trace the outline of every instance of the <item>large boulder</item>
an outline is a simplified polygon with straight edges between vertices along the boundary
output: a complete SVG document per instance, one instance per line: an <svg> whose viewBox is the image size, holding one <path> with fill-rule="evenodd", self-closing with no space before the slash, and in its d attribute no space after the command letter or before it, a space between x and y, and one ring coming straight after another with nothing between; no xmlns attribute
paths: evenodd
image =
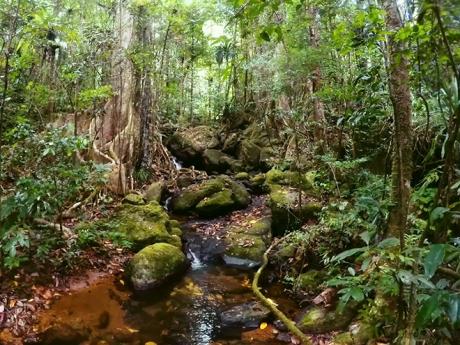
<svg viewBox="0 0 460 345"><path fill-rule="evenodd" d="M234 172L243 170L242 162L226 154L219 150L215 149L206 149L203 153L203 161L205 170L207 171L220 173L228 171L232 171Z"/></svg>
<svg viewBox="0 0 460 345"><path fill-rule="evenodd" d="M227 213L233 210L246 207L250 201L250 196L245 187L226 176L223 175L216 178L192 185L186 188L177 196L172 201L172 211L179 213L187 213L194 212L204 217L212 217Z"/></svg>
<svg viewBox="0 0 460 345"><path fill-rule="evenodd" d="M146 190L144 194L144 199L148 202L155 201L159 203L162 199L166 189L166 185L165 185L164 181L159 181L157 182L153 182Z"/></svg>
<svg viewBox="0 0 460 345"><path fill-rule="evenodd" d="M173 211L179 213L184 213L192 211L199 202L205 198L210 196L223 190L224 188L224 184L223 180L219 179L212 179L200 183L191 185L186 188L177 196L173 198L171 206Z"/></svg>
<svg viewBox="0 0 460 345"><path fill-rule="evenodd" d="M304 223L310 219L314 219L322 207L321 203L314 198L304 193L300 193L299 189L275 184L270 186L270 191L268 203L272 213L272 230L274 235L282 235L286 232L300 227ZM299 203L299 194L301 197L301 203Z"/></svg>
<svg viewBox="0 0 460 345"><path fill-rule="evenodd" d="M259 302L249 302L244 304L236 306L224 311L220 314L220 318L222 323L222 328L241 328L245 329L250 328L257 328L261 322L267 319L270 315L270 310L264 306Z"/></svg>
<svg viewBox="0 0 460 345"><path fill-rule="evenodd" d="M265 217L258 219L252 219L244 221L237 225L232 225L228 230L225 242L226 244L226 249L223 256L224 261L229 265L246 267L250 268L259 266L262 262L264 254L271 239L271 221L269 217Z"/></svg>
<svg viewBox="0 0 460 345"><path fill-rule="evenodd" d="M133 256L130 262L128 271L129 279L135 291L143 292L162 285L171 279L184 271L187 265L187 259L183 252L175 246L165 243L157 243L146 247Z"/></svg>
<svg viewBox="0 0 460 345"><path fill-rule="evenodd" d="M177 233L172 233L173 227L168 215L162 206L154 201L144 205L124 205L107 224L113 229L125 234L127 239L132 242L135 249L139 249L151 244L162 242L171 243L181 248L181 240Z"/></svg>
<svg viewBox="0 0 460 345"><path fill-rule="evenodd" d="M250 168L267 168L269 162L274 155L274 150L270 147L274 144L273 140L274 136L266 130L266 129L255 122L243 131L242 138L238 152L238 158L242 161L244 165Z"/></svg>
<svg viewBox="0 0 460 345"><path fill-rule="evenodd" d="M207 149L212 149L219 146L219 141L211 127L205 126L198 126L175 132L169 139L167 142L168 146L172 153L182 161L189 164L201 164L201 154Z"/></svg>
<svg viewBox="0 0 460 345"><path fill-rule="evenodd" d="M225 188L223 190L203 199L197 204L195 209L198 214L204 217L210 217L217 216L221 214L226 213L234 208L235 202L233 198L233 194L231 190Z"/></svg>

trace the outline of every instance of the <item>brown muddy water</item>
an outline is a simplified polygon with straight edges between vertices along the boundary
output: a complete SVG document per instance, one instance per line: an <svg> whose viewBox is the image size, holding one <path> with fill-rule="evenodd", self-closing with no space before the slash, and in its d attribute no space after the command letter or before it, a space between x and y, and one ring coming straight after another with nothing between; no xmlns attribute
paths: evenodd
<svg viewBox="0 0 460 345"><path fill-rule="evenodd" d="M187 231L185 236L189 243L187 250L191 265L185 276L170 286L153 292L149 296L136 297L124 286L124 282L112 277L102 279L88 287L81 289L60 299L41 315L39 328L43 329L58 322L89 329L90 340L83 344L147 344L170 345L200 345L255 344L280 345L285 343L276 340L274 335L257 339L257 331L255 336L249 335L244 327L229 328L220 321L220 313L234 306L243 304L255 300L250 287L253 272L226 266L221 262L213 260L203 260L200 253L194 252L198 246L192 246L199 239L195 236L187 236ZM286 313L296 308L295 304L284 296L282 289L273 286L268 293Z"/></svg>

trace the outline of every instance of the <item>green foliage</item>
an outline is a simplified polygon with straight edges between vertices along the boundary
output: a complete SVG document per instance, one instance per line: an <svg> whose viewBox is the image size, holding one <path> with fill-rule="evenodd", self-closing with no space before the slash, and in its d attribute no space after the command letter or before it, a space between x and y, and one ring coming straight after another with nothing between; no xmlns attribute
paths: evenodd
<svg viewBox="0 0 460 345"><path fill-rule="evenodd" d="M61 216L65 209L76 199L93 188L97 188L105 182L104 175L106 171L104 166L91 163L76 163L76 156L78 152L87 148L88 140L83 137L69 136L70 128L66 127L60 128L49 127L45 131L38 133L26 123L17 127L8 134L8 139L11 144L8 150L4 155L5 159L4 170L5 181L14 180L14 191L3 199L0 208L0 240L2 251L1 255L6 257L4 264L11 267L10 261L17 265L17 248L27 248L29 244L30 230L23 230L23 226L29 227L34 226L34 219L39 218L50 219L62 223Z"/></svg>

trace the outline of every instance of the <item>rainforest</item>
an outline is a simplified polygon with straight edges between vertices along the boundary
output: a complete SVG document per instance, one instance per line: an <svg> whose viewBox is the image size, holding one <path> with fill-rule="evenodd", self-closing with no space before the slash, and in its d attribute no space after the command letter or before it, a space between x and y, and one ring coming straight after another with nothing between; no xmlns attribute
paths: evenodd
<svg viewBox="0 0 460 345"><path fill-rule="evenodd" d="M0 0L0 345L38 344L47 345L446 345L460 344L460 317L460 2L453 0Z"/></svg>

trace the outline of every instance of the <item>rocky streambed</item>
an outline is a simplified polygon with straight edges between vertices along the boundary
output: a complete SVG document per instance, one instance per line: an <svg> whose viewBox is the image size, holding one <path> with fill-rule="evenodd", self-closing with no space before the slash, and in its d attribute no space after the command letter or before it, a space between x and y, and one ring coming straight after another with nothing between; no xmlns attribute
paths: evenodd
<svg viewBox="0 0 460 345"><path fill-rule="evenodd" d="M231 257L228 245L229 232L235 231L236 225L253 227L256 219L263 219L261 236L266 236L270 231L264 197L255 197L247 208L229 213L223 216L211 219L183 217L180 223L182 229L180 234L184 243L183 249L188 263L184 274L181 267L175 266L174 255L181 256L173 248L179 248L172 244L161 242L145 247L137 255L139 261L147 262L142 253L149 250L160 253L162 258L151 258L152 262L167 260L168 268L178 274L170 274L163 268L161 280L146 273L147 278L139 284L130 272L127 280L111 277L105 277L85 288L76 291L60 299L41 315L39 327L42 332L42 344L143 344L151 342L158 344L204 345L209 344L285 344L290 338L283 328L277 329L271 326L261 330L261 323L275 321L268 310L256 300L250 288L253 272L250 268L257 264L258 255L265 247L257 249L254 255L250 253L252 247L257 248L251 236L257 236L258 231L241 238L240 246L246 249L248 257ZM280 285L272 285L267 294L278 301L280 308L293 317L297 305L287 297ZM134 217L133 206L145 211L146 204L134 206L129 204L123 208L129 210L130 217ZM179 233L179 221L167 219L177 228L175 233ZM155 202L148 204L151 212L156 206ZM152 282L152 286L143 285L148 278ZM130 266L137 266L136 255ZM164 217L156 217L156 221L165 221ZM136 267L141 273L148 268ZM149 270L159 272L149 264ZM126 211L121 211L122 216L127 217ZM137 237L143 244L146 239ZM171 240L166 235L162 240Z"/></svg>
<svg viewBox="0 0 460 345"><path fill-rule="evenodd" d="M265 174L252 175L240 173L231 177L223 175L195 179L184 185L174 194L167 194L163 183L153 183L143 194L129 194L111 218L79 226L84 227L109 228L125 234L136 252L130 260L122 276L105 278L61 298L39 317L38 331L42 344L161 344L168 345L283 344L288 343L299 344L299 340L291 336L284 327L255 297L251 289L252 278L274 236L280 236L292 229L315 221L316 214L321 208L321 202L307 174L300 174L273 169ZM325 303L311 304L303 310L276 279L276 275L272 267L263 278L263 293L277 303L279 309L296 322L305 333L310 334L315 344L332 344L331 339L338 334L337 330L345 330L356 315L357 307L350 308L343 312L336 312L331 299L325 295ZM299 276L298 282L305 291L316 291L325 278L322 272L311 270ZM297 245L292 243L277 249L274 260L288 266L297 251ZM347 332L340 334L344 340L335 344L347 344L356 340L355 334L368 338L365 327L353 325L353 334Z"/></svg>

